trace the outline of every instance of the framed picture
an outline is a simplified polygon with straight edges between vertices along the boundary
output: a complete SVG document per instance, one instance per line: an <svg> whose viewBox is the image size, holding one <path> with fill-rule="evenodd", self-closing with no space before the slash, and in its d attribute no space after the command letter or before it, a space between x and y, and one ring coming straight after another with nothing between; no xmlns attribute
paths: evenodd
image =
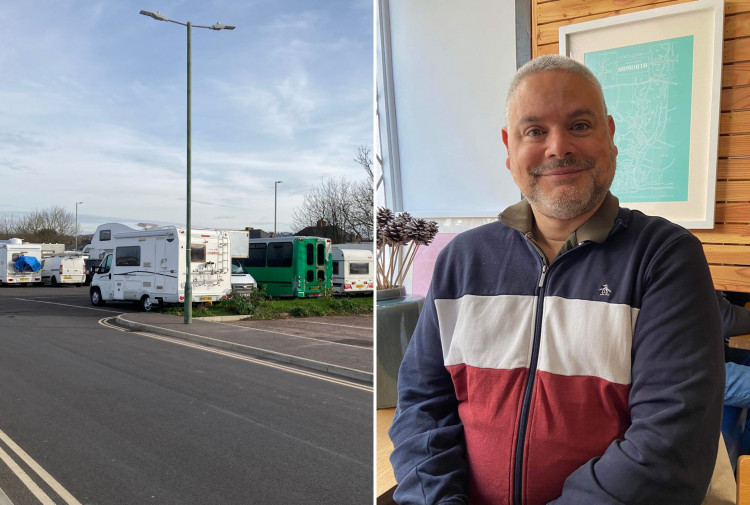
<svg viewBox="0 0 750 505"><path fill-rule="evenodd" d="M716 184L723 39L723 0L700 0L561 27L559 41L560 53L586 64L601 82L608 111L615 123L614 141L619 150L616 174L611 189L623 206L666 218L687 228L698 229L713 228Z"/></svg>

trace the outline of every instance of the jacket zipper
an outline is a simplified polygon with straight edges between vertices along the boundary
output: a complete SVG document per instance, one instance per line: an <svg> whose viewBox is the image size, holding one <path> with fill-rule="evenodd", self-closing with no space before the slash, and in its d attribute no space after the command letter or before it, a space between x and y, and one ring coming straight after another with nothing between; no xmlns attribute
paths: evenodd
<svg viewBox="0 0 750 505"><path fill-rule="evenodd" d="M536 295L538 300L535 319L535 323L531 357L529 365L529 371L525 387L521 411L519 419L519 429L515 452L514 477L514 505L522 505L522 481L523 457L527 426L531 400L537 367L538 358L541 335L541 326L546 275L549 269L546 259L542 259L542 270L536 291Z"/></svg>

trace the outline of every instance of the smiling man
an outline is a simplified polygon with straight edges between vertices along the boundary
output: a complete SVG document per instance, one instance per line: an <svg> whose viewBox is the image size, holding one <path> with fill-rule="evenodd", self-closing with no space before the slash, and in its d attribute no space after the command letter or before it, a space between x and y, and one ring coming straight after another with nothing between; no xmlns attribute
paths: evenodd
<svg viewBox="0 0 750 505"><path fill-rule="evenodd" d="M586 67L563 56L544 56L526 64L513 79L507 99L507 126L501 133L508 150L506 165L526 199L502 212L499 221L458 235L439 255L425 306L400 368L398 406L390 434L395 448L391 459L398 483L395 498L399 504L530 504L699 504L705 497L715 460L722 404L723 366L718 305L700 242L687 231L663 219L622 208L609 190L615 171L614 121L607 113L600 84Z"/></svg>

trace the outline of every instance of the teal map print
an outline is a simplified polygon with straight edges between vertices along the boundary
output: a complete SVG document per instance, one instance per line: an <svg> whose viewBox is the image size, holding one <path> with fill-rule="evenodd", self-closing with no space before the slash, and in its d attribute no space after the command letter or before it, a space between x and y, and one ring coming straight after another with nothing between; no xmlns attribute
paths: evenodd
<svg viewBox="0 0 750 505"><path fill-rule="evenodd" d="M601 82L609 114L613 116L615 124L614 144L618 147L617 169L611 192L623 202L679 202L688 200L693 52L693 36L676 38L587 53L584 57L584 62Z"/></svg>

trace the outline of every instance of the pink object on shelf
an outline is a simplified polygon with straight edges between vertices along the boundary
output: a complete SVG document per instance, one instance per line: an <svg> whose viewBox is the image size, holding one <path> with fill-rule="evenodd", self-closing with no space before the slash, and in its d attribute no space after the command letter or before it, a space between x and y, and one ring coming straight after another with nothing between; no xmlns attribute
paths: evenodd
<svg viewBox="0 0 750 505"><path fill-rule="evenodd" d="M458 233L438 233L430 245L426 246L420 246L415 256L412 268L412 281L411 294L416 295L426 296L431 280L435 262L439 253Z"/></svg>

